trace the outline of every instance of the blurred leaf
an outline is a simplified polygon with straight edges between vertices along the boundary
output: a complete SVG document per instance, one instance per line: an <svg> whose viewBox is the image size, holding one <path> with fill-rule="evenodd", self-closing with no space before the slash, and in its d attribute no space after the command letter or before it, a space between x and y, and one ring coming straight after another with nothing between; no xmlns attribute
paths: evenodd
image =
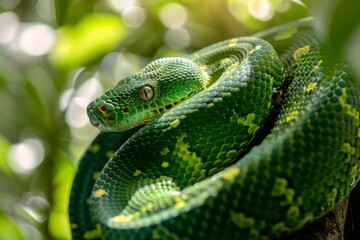
<svg viewBox="0 0 360 240"><path fill-rule="evenodd" d="M328 0L325 4L320 1L311 1L310 9L312 14L315 18L316 29L324 37L331 54L331 59L336 59L345 57L349 62L352 65L358 70L360 76L360 63L358 60L358 55L355 60L352 54L360 51L359 39L356 37L360 34L356 33L360 30L360 17L358 11L360 8L360 1L348 0ZM351 44L357 42L356 44Z"/></svg>
<svg viewBox="0 0 360 240"><path fill-rule="evenodd" d="M62 25L64 23L66 16L68 12L69 7L72 1L73 0L54 0L55 13L56 17L56 22L58 26Z"/></svg>
<svg viewBox="0 0 360 240"><path fill-rule="evenodd" d="M66 157L66 155L60 154L56 162L55 170L55 174L52 180L53 192L53 198L58 200L53 204L50 212L48 228L52 235L59 239L70 239L70 225L67 213L68 201L69 201L68 197L74 173L74 167Z"/></svg>
<svg viewBox="0 0 360 240"><path fill-rule="evenodd" d="M305 3L303 1L299 0L292 0L293 2L301 6L306 8L307 7Z"/></svg>
<svg viewBox="0 0 360 240"><path fill-rule="evenodd" d="M0 170L2 170L7 173L11 173L11 170L10 170L6 161L6 157L10 146L10 144L1 134L0 136Z"/></svg>
<svg viewBox="0 0 360 240"><path fill-rule="evenodd" d="M14 239L12 240L18 239L22 239L22 237L18 228L16 224L7 217L6 215L0 214L0 225L1 239Z"/></svg>
<svg viewBox="0 0 360 240"><path fill-rule="evenodd" d="M96 59L102 55L113 49L125 34L125 28L119 16L118 15L102 14L92 14L87 16L74 27L64 27L60 30L57 41L53 50L49 56L50 59L53 64L61 68L68 69L88 63Z"/></svg>

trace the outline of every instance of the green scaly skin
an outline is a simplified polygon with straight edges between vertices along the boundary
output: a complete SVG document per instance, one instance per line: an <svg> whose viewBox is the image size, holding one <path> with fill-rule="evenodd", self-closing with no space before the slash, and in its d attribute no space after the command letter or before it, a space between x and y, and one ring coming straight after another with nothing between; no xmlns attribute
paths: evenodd
<svg viewBox="0 0 360 240"><path fill-rule="evenodd" d="M359 115L360 93L347 66L328 61L318 36L312 29L312 19L304 19L262 32L253 37L239 38L221 42L205 48L185 58L167 58L154 61L138 73L122 80L112 89L89 105L88 112L91 123L102 131L117 132L100 134L94 141L82 159L72 187L69 210L73 239L277 239L297 230L328 212L348 195L359 179L360 171L359 148L360 130ZM280 95L284 100L281 107L274 106L272 99L274 95ZM274 124L268 120L279 110ZM145 127L130 128L147 123ZM264 131L270 127L271 132Z"/></svg>

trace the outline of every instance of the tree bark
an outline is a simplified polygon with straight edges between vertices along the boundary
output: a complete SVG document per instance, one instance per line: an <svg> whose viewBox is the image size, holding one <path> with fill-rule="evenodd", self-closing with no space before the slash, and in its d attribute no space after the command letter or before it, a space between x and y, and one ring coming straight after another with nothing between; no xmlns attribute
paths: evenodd
<svg viewBox="0 0 360 240"><path fill-rule="evenodd" d="M339 205L332 211L327 214L323 217L309 225L297 232L285 239L287 240L340 240L344 239L345 222L346 218L347 211L349 203L349 196Z"/></svg>

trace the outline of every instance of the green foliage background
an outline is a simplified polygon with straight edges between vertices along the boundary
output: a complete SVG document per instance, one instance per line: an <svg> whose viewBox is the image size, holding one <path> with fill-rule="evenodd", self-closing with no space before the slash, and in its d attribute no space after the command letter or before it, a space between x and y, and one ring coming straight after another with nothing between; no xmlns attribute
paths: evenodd
<svg viewBox="0 0 360 240"><path fill-rule="evenodd" d="M353 66L356 74L360 75L360 23L357 11L360 7L360 1L354 0L303 1L287 0L156 0L152 1L140 0L52 0L0 0L0 177L0 239L70 239L67 211L68 196L78 160L86 147L98 132L88 124L84 124L86 103L106 89L115 84L121 77L135 72L153 59L165 56L181 56L218 41L239 36L248 35L268 27L309 16L316 16L316 27L324 37L334 57L340 56ZM33 39L25 37L25 30L39 25L48 30L50 46L42 52L33 52L30 46L37 47L40 43L26 47ZM11 38L3 40L7 29L13 29L14 15L17 28Z"/></svg>

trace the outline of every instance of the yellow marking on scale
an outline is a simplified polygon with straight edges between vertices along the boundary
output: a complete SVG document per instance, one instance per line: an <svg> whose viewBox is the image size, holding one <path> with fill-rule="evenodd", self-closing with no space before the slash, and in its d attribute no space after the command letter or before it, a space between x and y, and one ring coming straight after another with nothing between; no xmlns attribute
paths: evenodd
<svg viewBox="0 0 360 240"><path fill-rule="evenodd" d="M241 63L237 62L232 64L226 68L225 73L229 73L237 69L240 64Z"/></svg>
<svg viewBox="0 0 360 240"><path fill-rule="evenodd" d="M299 113L298 111L292 111L289 116L288 115L285 119L285 123L286 121L287 123L293 120Z"/></svg>
<svg viewBox="0 0 360 240"><path fill-rule="evenodd" d="M108 195L108 193L103 189L99 189L95 191L94 192L93 194L95 198L98 198L103 196L104 195Z"/></svg>
<svg viewBox="0 0 360 240"><path fill-rule="evenodd" d="M175 148L173 152L173 155L177 156L182 159L182 160L187 162L191 162L195 164L198 163L202 164L201 162L201 158L197 156L198 155L194 152L189 151L189 144L186 142L184 142L184 138L188 137L187 136L186 134L181 134L177 141L175 145Z"/></svg>
<svg viewBox="0 0 360 240"><path fill-rule="evenodd" d="M358 128L357 137L360 138L360 128Z"/></svg>
<svg viewBox="0 0 360 240"><path fill-rule="evenodd" d="M139 170L135 170L135 171L133 175L134 176L139 176L142 172Z"/></svg>
<svg viewBox="0 0 360 240"><path fill-rule="evenodd" d="M222 93L222 95L223 99L225 97L231 97L231 93L229 92L226 92Z"/></svg>
<svg viewBox="0 0 360 240"><path fill-rule="evenodd" d="M93 174L93 180L97 180L100 174L100 172L99 171L95 171Z"/></svg>
<svg viewBox="0 0 360 240"><path fill-rule="evenodd" d="M253 134L255 134L259 128L260 127L256 124L252 122L254 121L256 116L255 113L250 113L245 117L247 118L241 117L240 116L237 120L237 124L241 124L245 126L248 126L248 133Z"/></svg>
<svg viewBox="0 0 360 240"><path fill-rule="evenodd" d="M232 211L230 213L230 219L235 225L241 229L248 229L253 228L253 227L255 224L255 219L251 217L247 217L244 213L239 213Z"/></svg>
<svg viewBox="0 0 360 240"><path fill-rule="evenodd" d="M351 169L350 171L350 175L354 181L355 181L358 171L358 165L354 165Z"/></svg>
<svg viewBox="0 0 360 240"><path fill-rule="evenodd" d="M238 43L238 39L234 38L235 39L231 39L228 45L228 47L233 47L237 45Z"/></svg>
<svg viewBox="0 0 360 240"><path fill-rule="evenodd" d="M279 178L279 177L275 179L275 184L274 182L273 188L271 192L271 196L276 197L278 197L286 194L286 191L288 182L286 178Z"/></svg>
<svg viewBox="0 0 360 240"><path fill-rule="evenodd" d="M344 143L341 149L341 151L346 152L344 153L348 153L352 155L354 155L356 153L356 149L353 145L352 147L351 144L346 142L347 143Z"/></svg>
<svg viewBox="0 0 360 240"><path fill-rule="evenodd" d="M210 103L205 106L208 108L214 107L214 104L212 103Z"/></svg>
<svg viewBox="0 0 360 240"><path fill-rule="evenodd" d="M189 197L186 195L182 195L175 197L175 205L174 205L177 209L181 208L185 206L185 202Z"/></svg>
<svg viewBox="0 0 360 240"><path fill-rule="evenodd" d="M300 62L301 60L301 58L302 56L310 51L310 46L308 45L306 45L302 47L297 49L293 52L293 57L295 61L296 62Z"/></svg>
<svg viewBox="0 0 360 240"><path fill-rule="evenodd" d="M143 213L149 212L150 211L154 208L154 204L153 203L149 203L145 205L146 206L141 207L140 211Z"/></svg>
<svg viewBox="0 0 360 240"><path fill-rule="evenodd" d="M161 166L162 168L166 168L169 167L169 162L163 161L165 162L162 162Z"/></svg>
<svg viewBox="0 0 360 240"><path fill-rule="evenodd" d="M130 222L133 218L133 216L131 215L119 215L114 217L113 216L112 220L117 223L119 223Z"/></svg>
<svg viewBox="0 0 360 240"><path fill-rule="evenodd" d="M204 64L201 64L203 65L199 65L201 66L199 67L201 71L206 71L208 68L208 66Z"/></svg>
<svg viewBox="0 0 360 240"><path fill-rule="evenodd" d="M356 118L355 119L359 120L359 111L358 113L357 109L352 106L347 101L348 97L349 97L347 93L347 89L345 88L342 89L342 94L339 98L339 102L345 112L352 117ZM358 127L358 124L357 125Z"/></svg>
<svg viewBox="0 0 360 240"><path fill-rule="evenodd" d="M164 148L164 149L160 151L160 155L164 156L165 155L169 153L170 151L168 147Z"/></svg>
<svg viewBox="0 0 360 240"><path fill-rule="evenodd" d="M333 188L330 193L329 193L327 197L328 205L330 205L330 208L333 208L335 205L336 198L338 193L338 189L337 188Z"/></svg>
<svg viewBox="0 0 360 240"><path fill-rule="evenodd" d="M100 149L100 145L98 144L92 144L88 149L90 152L96 154Z"/></svg>
<svg viewBox="0 0 360 240"><path fill-rule="evenodd" d="M115 152L113 151L109 151L106 153L106 157L109 159L113 156Z"/></svg>
<svg viewBox="0 0 360 240"><path fill-rule="evenodd" d="M239 168L229 168L225 170L222 173L221 177L225 180L232 180L239 174L240 170Z"/></svg>
<svg viewBox="0 0 360 240"><path fill-rule="evenodd" d="M293 205L292 207L291 205L287 211L287 219L298 219L298 218L300 214L300 210L298 206Z"/></svg>
<svg viewBox="0 0 360 240"><path fill-rule="evenodd" d="M195 58L200 58L201 57L200 54L196 53L194 55Z"/></svg>
<svg viewBox="0 0 360 240"><path fill-rule="evenodd" d="M231 62L231 59L229 58L225 58L221 60L220 63L222 65L227 65L227 63Z"/></svg>
<svg viewBox="0 0 360 240"><path fill-rule="evenodd" d="M220 103L224 100L223 99L219 97L215 97L213 100L214 103Z"/></svg>
<svg viewBox="0 0 360 240"><path fill-rule="evenodd" d="M179 201L177 202L176 202L174 206L175 206L175 208L179 209L185 206L185 202L183 201Z"/></svg>
<svg viewBox="0 0 360 240"><path fill-rule="evenodd" d="M249 54L252 54L253 53L262 47L261 45L256 45L254 48L249 51Z"/></svg>
<svg viewBox="0 0 360 240"><path fill-rule="evenodd" d="M176 119L170 123L170 127L172 128L176 128L177 127L180 125L180 120L178 119Z"/></svg>
<svg viewBox="0 0 360 240"><path fill-rule="evenodd" d="M308 93L312 91L317 87L317 83L316 82L314 83L311 82L304 88L303 93Z"/></svg>
<svg viewBox="0 0 360 240"><path fill-rule="evenodd" d="M291 231L291 229L287 226L286 225L284 222L279 222L275 224L274 224L271 229L271 233L277 234L282 233L287 233Z"/></svg>
<svg viewBox="0 0 360 240"><path fill-rule="evenodd" d="M323 60L321 60L316 64L318 65L315 65L311 72L312 73L314 73L318 71L323 62Z"/></svg>

